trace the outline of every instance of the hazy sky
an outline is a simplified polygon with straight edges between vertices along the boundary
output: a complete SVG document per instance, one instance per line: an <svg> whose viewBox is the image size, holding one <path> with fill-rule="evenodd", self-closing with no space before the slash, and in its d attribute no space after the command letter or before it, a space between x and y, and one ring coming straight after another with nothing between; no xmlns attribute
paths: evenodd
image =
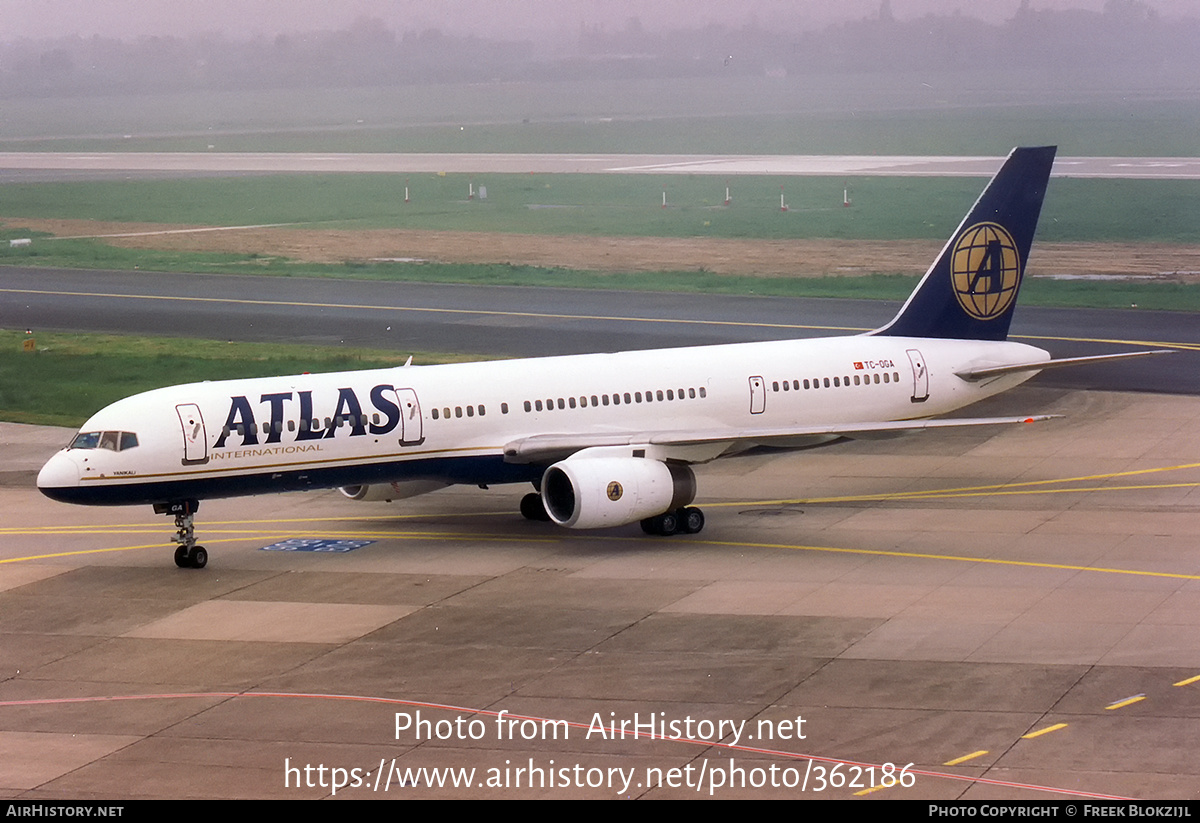
<svg viewBox="0 0 1200 823"><path fill-rule="evenodd" d="M21 37L53 37L73 34L130 37L146 34L185 35L219 30L233 37L346 27L358 16L380 17L394 31L435 27L451 32L504 38L545 36L554 33L572 37L582 23L604 25L611 30L623 28L630 17L638 17L646 28L693 27L712 22L742 23L753 16L760 24L797 30L816 28L841 19L858 19L878 12L881 0L740 0L736 3L721 0L190 0L0 0L0 41ZM1011 17L1021 0L890 0L894 15L904 20L933 11L948 13L956 10L996 22ZM1165 15L1196 14L1195 0L1147 0L1148 4ZM1103 8L1104 0L1032 0L1033 8Z"/></svg>

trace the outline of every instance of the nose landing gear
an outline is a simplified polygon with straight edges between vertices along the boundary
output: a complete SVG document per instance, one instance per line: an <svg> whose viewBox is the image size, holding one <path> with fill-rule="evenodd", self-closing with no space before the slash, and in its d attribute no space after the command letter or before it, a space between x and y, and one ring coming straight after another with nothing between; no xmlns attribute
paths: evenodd
<svg viewBox="0 0 1200 823"><path fill-rule="evenodd" d="M208 554L205 548L196 544L194 529L194 513L198 510L199 500L186 500L163 504L154 504L154 513L173 515L176 533L171 540L178 545L174 555L175 564L181 568L204 568L208 560Z"/></svg>

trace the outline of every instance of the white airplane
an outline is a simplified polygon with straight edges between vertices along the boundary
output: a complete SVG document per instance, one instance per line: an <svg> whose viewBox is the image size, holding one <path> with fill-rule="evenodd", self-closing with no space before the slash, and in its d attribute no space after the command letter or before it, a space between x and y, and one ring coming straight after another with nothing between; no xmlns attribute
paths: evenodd
<svg viewBox="0 0 1200 823"><path fill-rule="evenodd" d="M208 552L196 543L193 518L201 499L336 487L353 500L392 500L451 485L531 482L536 490L521 501L522 515L579 530L640 523L647 534L697 533L704 526L692 465L760 446L798 448L834 440L939 427L1026 422L1033 417L929 420L1016 386L1044 368L1148 353L1051 360L1047 351L1005 340L1055 154L1055 147L1015 148L895 318L880 330L857 336L626 352L195 383L159 389L123 399L99 411L39 472L38 488L56 501L94 505L152 504L157 513L175 515L176 564L204 568Z"/></svg>

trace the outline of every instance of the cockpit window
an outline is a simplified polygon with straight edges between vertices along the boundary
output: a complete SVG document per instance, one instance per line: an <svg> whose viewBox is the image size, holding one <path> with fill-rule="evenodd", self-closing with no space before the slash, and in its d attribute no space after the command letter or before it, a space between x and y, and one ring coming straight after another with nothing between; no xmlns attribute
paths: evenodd
<svg viewBox="0 0 1200 823"><path fill-rule="evenodd" d="M77 449L93 449L97 447L101 433L99 432L79 432L68 448Z"/></svg>
<svg viewBox="0 0 1200 823"><path fill-rule="evenodd" d="M119 452L137 447L139 441L135 432L102 431L100 432L82 432L78 433L68 448L73 449L92 449L101 448Z"/></svg>

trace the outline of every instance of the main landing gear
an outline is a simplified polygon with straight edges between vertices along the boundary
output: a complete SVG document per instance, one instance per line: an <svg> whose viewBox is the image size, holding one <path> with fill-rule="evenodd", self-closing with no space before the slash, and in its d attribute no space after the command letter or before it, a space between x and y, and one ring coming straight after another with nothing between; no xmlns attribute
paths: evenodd
<svg viewBox="0 0 1200 823"><path fill-rule="evenodd" d="M668 536L676 534L697 534L704 528L705 518L701 509L694 507L684 507L652 517L640 521L641 528L646 534L653 535Z"/></svg>
<svg viewBox="0 0 1200 823"><path fill-rule="evenodd" d="M520 512L525 519L533 521L545 522L549 522L551 518L547 512L540 494L536 492L532 492L525 495L522 499L520 505Z"/></svg>
<svg viewBox="0 0 1200 823"><path fill-rule="evenodd" d="M639 521L642 529L648 535L667 536L678 534L698 534L705 526L705 517L701 509L694 507L683 507ZM546 511L540 494L533 492L525 495L520 502L520 512L525 519L533 521L547 522L551 519Z"/></svg>
<svg viewBox="0 0 1200 823"><path fill-rule="evenodd" d="M175 564L181 568L204 568L208 560L208 553L204 547L196 545L194 530L194 513L198 510L199 500L186 500L164 504L154 504L154 510L156 514L174 515L176 533L172 539L178 545L174 555Z"/></svg>

